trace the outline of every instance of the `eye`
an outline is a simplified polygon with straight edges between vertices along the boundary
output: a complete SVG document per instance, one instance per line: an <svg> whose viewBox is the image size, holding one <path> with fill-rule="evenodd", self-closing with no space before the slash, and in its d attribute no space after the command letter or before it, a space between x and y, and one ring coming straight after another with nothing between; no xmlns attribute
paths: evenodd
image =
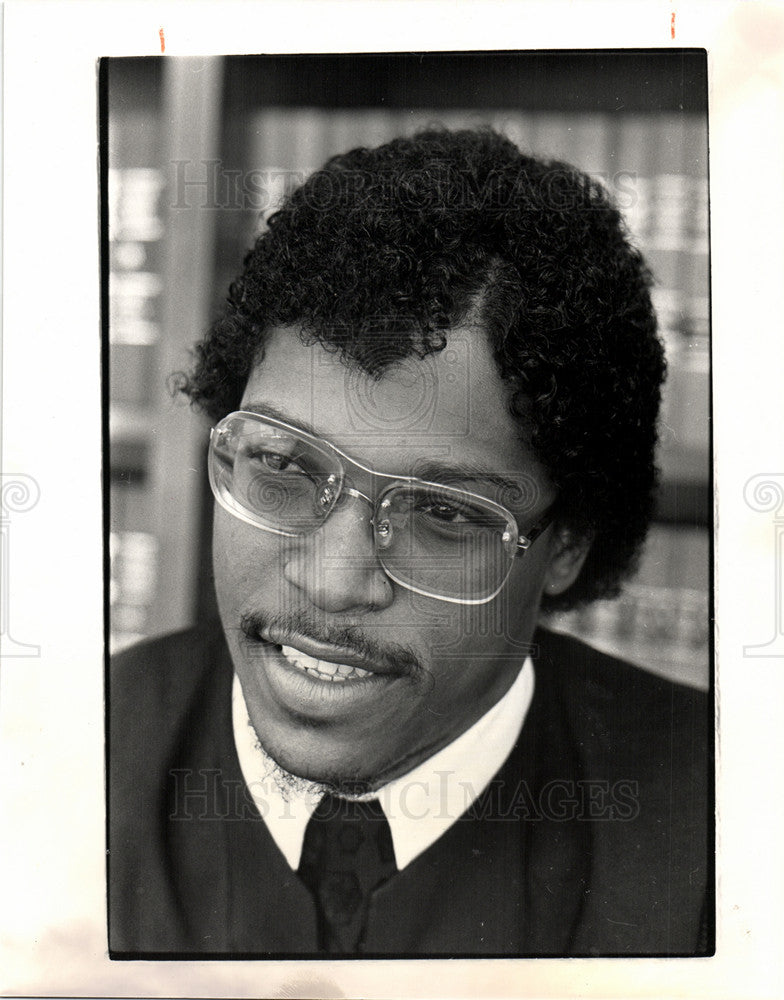
<svg viewBox="0 0 784 1000"><path fill-rule="evenodd" d="M275 440L248 442L243 450L245 459L249 464L250 469L262 474L277 475L286 474L291 476L310 475L308 456L302 453L295 442L282 439Z"/></svg>
<svg viewBox="0 0 784 1000"><path fill-rule="evenodd" d="M466 524L470 523L469 511L457 504L441 500L429 499L421 501L418 507L419 513L445 524Z"/></svg>
<svg viewBox="0 0 784 1000"><path fill-rule="evenodd" d="M297 463L293 457L270 451L260 451L253 457L259 462L272 472L278 473L283 472L302 473L306 472Z"/></svg>

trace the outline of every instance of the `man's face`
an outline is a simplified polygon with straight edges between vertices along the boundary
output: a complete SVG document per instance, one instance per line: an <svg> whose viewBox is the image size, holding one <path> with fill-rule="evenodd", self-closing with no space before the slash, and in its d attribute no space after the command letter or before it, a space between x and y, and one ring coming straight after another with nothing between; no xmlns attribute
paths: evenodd
<svg viewBox="0 0 784 1000"><path fill-rule="evenodd" d="M524 555L518 554L503 592L486 605L457 605L412 593L389 580L375 556L367 501L351 497L313 534L294 538L273 534L239 520L216 505L214 543L215 580L222 623L255 730L266 751L287 771L319 782L361 781L379 784L411 769L470 727L507 691L523 663L556 550L551 528ZM519 441L519 429L508 412L508 397L483 334L467 327L450 331L446 350L422 360L413 358L389 368L378 382L347 367L317 344L306 348L292 330L274 330L244 392L242 406L306 425L365 467L397 476L418 475L425 464L439 463L456 471L462 484L479 469L528 484L528 499L522 508L507 504L525 533L555 498L543 469ZM335 663L363 665L364 671L337 682L314 674L311 660L290 650ZM379 490L371 475L351 469L351 485L372 498ZM492 495L491 485L473 477L468 488Z"/></svg>

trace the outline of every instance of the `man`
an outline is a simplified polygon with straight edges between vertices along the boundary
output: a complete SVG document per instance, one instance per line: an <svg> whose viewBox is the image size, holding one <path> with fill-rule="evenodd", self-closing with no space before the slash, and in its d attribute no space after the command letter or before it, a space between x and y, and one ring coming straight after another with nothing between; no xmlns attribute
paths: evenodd
<svg viewBox="0 0 784 1000"><path fill-rule="evenodd" d="M116 660L110 683L110 942L113 955L610 955L707 953L707 706L701 696L538 627L540 612L615 594L643 542L654 499L656 425L664 363L648 292L649 277L603 189L574 169L525 157L506 139L489 131L429 132L333 158L273 215L232 288L225 313L202 342L183 390L215 419L208 465L215 502L214 569L221 623L143 645Z"/></svg>

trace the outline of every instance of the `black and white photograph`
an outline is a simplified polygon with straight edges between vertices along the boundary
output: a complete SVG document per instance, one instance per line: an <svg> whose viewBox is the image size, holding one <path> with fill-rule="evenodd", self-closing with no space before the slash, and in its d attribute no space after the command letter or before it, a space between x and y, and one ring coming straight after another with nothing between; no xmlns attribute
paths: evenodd
<svg viewBox="0 0 784 1000"><path fill-rule="evenodd" d="M111 558L108 717L109 942L112 957L357 957L705 956L713 951L713 895L707 133L707 67L705 51L607 51L319 55L105 60L101 66L105 143L109 540Z"/></svg>
<svg viewBox="0 0 784 1000"><path fill-rule="evenodd" d="M7 997L492 1000L634 997L770 1000L781 995L782 802L774 778L784 747L784 458L781 435L784 101L784 3L561 0L232 0L187 4L4 1L2 15L2 274L0 495L0 994Z"/></svg>

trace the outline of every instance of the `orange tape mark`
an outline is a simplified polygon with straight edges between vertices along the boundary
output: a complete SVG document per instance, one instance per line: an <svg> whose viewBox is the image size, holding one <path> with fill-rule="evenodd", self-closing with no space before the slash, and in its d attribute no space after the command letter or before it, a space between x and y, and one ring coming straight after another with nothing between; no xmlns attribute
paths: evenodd
<svg viewBox="0 0 784 1000"><path fill-rule="evenodd" d="M161 53L165 53L165 44L164 29L161 27L159 30L160 43L161 49Z"/></svg>
<svg viewBox="0 0 784 1000"><path fill-rule="evenodd" d="M675 38L675 12L673 11L671 15L671 39L674 40Z"/></svg>

